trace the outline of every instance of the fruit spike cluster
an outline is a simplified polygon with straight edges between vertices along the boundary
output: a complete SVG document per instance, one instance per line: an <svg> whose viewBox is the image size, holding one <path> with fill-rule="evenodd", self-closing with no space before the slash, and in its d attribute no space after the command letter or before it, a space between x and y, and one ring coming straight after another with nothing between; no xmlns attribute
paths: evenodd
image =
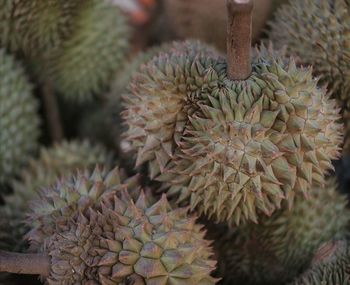
<svg viewBox="0 0 350 285"><path fill-rule="evenodd" d="M300 276L298 279L288 285L305 285L334 284L345 285L349 284L350 276L349 268L350 264L350 250L349 245L347 241L337 241L333 242L329 242L321 247L320 248L310 269Z"/></svg>
<svg viewBox="0 0 350 285"><path fill-rule="evenodd" d="M29 201L33 199L41 189L48 187L55 182L58 177L62 177L79 168L87 168L95 167L96 164L104 165L108 167L111 163L111 155L102 145L94 145L86 141L70 141L72 142L63 141L62 143L56 144L50 148L41 148L38 159L29 160L27 167L21 171L19 178L12 182L13 190L13 194L4 197L5 204L0 207L0 249L15 250L20 250L25 249L26 245L23 240L23 237L28 230L28 226L24 222L26 213L28 212Z"/></svg>
<svg viewBox="0 0 350 285"><path fill-rule="evenodd" d="M205 232L201 225L195 224L196 218L188 216L188 208L172 209L164 195L158 202L148 202L141 188L121 181L118 168L109 172L98 168L92 172L84 171L75 176L59 181L56 185L43 191L31 215L31 223L33 230L27 235L32 244L32 250L41 253L32 257L32 263L38 262L41 267L26 263L27 257L8 253L0 255L0 269L13 272L21 268L22 272L42 274L49 284L130 284L153 284L157 285L174 284L199 284L204 285L215 284L217 280L209 276L215 267L216 262L211 259L212 253L210 242L204 239ZM131 195L138 198L133 199Z"/></svg>
<svg viewBox="0 0 350 285"><path fill-rule="evenodd" d="M20 171L22 166L28 161L29 157L35 153L38 148L39 128L38 102L32 93L32 87L24 73L22 66L16 62L14 58L6 53L4 49L0 49L0 183L9 183Z"/></svg>
<svg viewBox="0 0 350 285"><path fill-rule="evenodd" d="M193 209L217 220L235 224L249 220L257 221L261 212L269 215L280 207L281 200L286 199L291 204L296 193L308 194L311 184L323 185L325 172L332 168L331 159L338 158L342 136L342 125L338 123L339 111L334 100L330 100L325 89L319 88L310 68L298 68L293 60L261 47L250 67L250 54L247 50L250 45L250 35L246 25L241 28L249 33L229 33L229 53L240 59L236 60L229 57L227 62L214 51L207 47L193 42L178 43L149 61L134 78L131 87L131 93L126 99L126 109L124 116L129 128L125 135L137 154L137 165L148 163L150 176L165 183L169 196L177 196L179 203L189 203ZM246 9L241 13L236 13L233 5L231 17L242 17L228 23L247 23L250 19L251 9ZM235 48L232 38L247 48Z"/></svg>
<svg viewBox="0 0 350 285"><path fill-rule="evenodd" d="M346 136L344 148L344 152L348 154L350 151L350 124L348 124L350 107L350 59L349 55L350 49L350 41L349 37L350 29L350 13L349 15L350 3L348 0L324 0L320 1L308 0L294 0L282 6L276 13L275 20L270 23L271 30L270 34L270 38L278 47L282 46L286 46L290 54L298 56L303 64L309 64L313 65L315 74L320 77L321 82L328 85L328 88L334 97L338 99L339 104L344 108L344 121L346 124Z"/></svg>
<svg viewBox="0 0 350 285"><path fill-rule="evenodd" d="M2 0L0 4L1 8L0 15L0 45L14 52L23 53L26 61L32 72L40 81L49 82L56 92L73 102L82 102L87 101L97 94L104 90L116 72L121 69L128 51L129 30L126 17L119 9L108 1L92 0L72 0L68 1L54 0L28 0Z"/></svg>
<svg viewBox="0 0 350 285"><path fill-rule="evenodd" d="M301 272L305 271L308 267L319 246L328 241L335 238L345 238L347 234L350 216L346 197L337 192L335 180L328 181L326 187L313 187L310 192L310 197L307 201L299 194L296 200L294 207L290 209L284 205L283 209L274 213L271 217L266 217L258 224L248 224L232 230L213 225L209 230L209 238L214 240L214 246L218 261L220 276L224 276L223 284L252 284L256 285L263 284L285 284L293 279Z"/></svg>

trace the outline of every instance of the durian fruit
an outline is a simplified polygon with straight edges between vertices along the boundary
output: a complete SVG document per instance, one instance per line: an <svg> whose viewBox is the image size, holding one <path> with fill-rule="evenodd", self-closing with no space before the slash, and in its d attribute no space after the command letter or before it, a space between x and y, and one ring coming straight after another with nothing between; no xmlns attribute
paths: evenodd
<svg viewBox="0 0 350 285"><path fill-rule="evenodd" d="M313 263L313 266L300 277L289 285L348 285L350 281L350 249L348 243L345 241L330 241L330 242L322 246L319 250L317 254Z"/></svg>
<svg viewBox="0 0 350 285"><path fill-rule="evenodd" d="M350 90L349 71L350 60L348 56L349 50L349 37L347 36L350 31L350 17L348 11L350 6L348 0L326 0L322 1L304 0L294 0L279 8L276 14L275 21L270 24L271 30L270 37L276 46L287 46L289 53L298 55L304 64L310 64L314 65L314 72L320 77L322 81L328 84L330 89L336 95L350 108L350 102L348 94Z"/></svg>
<svg viewBox="0 0 350 285"><path fill-rule="evenodd" d="M28 54L37 54L41 52L45 52L53 47L57 47L72 33L73 27L73 20L79 9L79 4L83 1L77 0L66 1L52 0L30 0L32 1L20 0L16 1L10 0L3 0L1 3L0 21L1 25L0 30L6 32L1 34L0 39L0 43L10 49L15 51L20 50Z"/></svg>
<svg viewBox="0 0 350 285"><path fill-rule="evenodd" d="M204 233L202 226L195 223L196 218L188 216L188 208L172 209L164 195L157 203L150 204L141 189L128 189L128 185L121 181L117 168L109 172L96 168L92 174L88 171L81 172L77 175L60 181L53 187L46 189L32 210L31 218L35 226L33 230L28 235L29 239L49 257L50 271L46 278L47 284L153 284L157 285L186 284L215 284L217 280L209 276L215 267L215 261L211 260L212 252L209 241L204 240ZM138 198L134 200L129 196L132 192L137 193Z"/></svg>
<svg viewBox="0 0 350 285"><path fill-rule="evenodd" d="M176 38L181 39L198 39L204 42L215 46L222 51L226 51L226 27L227 23L226 0L194 0L190 1L174 0L164 0L164 15L168 24L174 33ZM253 41L257 41L263 29L270 14L272 6L272 0L254 0L255 5L253 15Z"/></svg>
<svg viewBox="0 0 350 285"><path fill-rule="evenodd" d="M0 183L8 182L18 174L21 168L35 152L38 146L39 126L38 103L33 95L31 86L22 68L11 55L6 54L5 50L0 49Z"/></svg>
<svg viewBox="0 0 350 285"><path fill-rule="evenodd" d="M23 238L28 229L24 222L29 205L29 201L35 197L40 189L47 187L54 183L58 178L64 176L77 169L93 167L97 164L105 165L111 167L112 155L101 145L94 145L86 141L72 141L70 142L64 141L49 148L41 148L38 159L31 159L27 168L23 170L18 180L13 182L14 194L5 197L5 205L0 207L0 249L15 250L24 250L27 245L24 241Z"/></svg>
<svg viewBox="0 0 350 285"><path fill-rule="evenodd" d="M151 177L163 182L169 186L168 192L169 196L177 196L179 203L188 203L199 212L220 221L238 224L242 221L250 220L257 221L261 212L269 215L278 208L284 198L291 204L296 193L307 194L312 183L320 184L324 183L324 173L331 168L331 159L338 158L342 127L339 122L339 111L334 100L330 100L325 89L317 86L317 80L312 78L312 68L298 68L293 60L278 55L263 47L253 61L251 74L247 80L231 80L228 75L226 60L217 55L203 45L186 42L177 44L153 59L134 77L129 96L126 96L126 109L123 116L129 128L125 135L137 154L137 167L147 162Z"/></svg>
<svg viewBox="0 0 350 285"><path fill-rule="evenodd" d="M121 69L124 60L128 51L128 29L125 17L118 8L107 1L92 0L86 2L79 8L79 13L74 20L74 30L71 36L67 40L63 42L62 47L52 52L46 62L47 68L46 72L56 91L61 94L67 99L75 102L88 101L94 95L102 91L109 83L115 73Z"/></svg>
<svg viewBox="0 0 350 285"><path fill-rule="evenodd" d="M214 247L217 253L219 273L223 278L223 284L284 284L292 280L308 267L318 248L325 242L333 238L343 238L347 235L350 217L350 213L347 207L347 198L337 192L333 178L325 188L315 187L310 191L308 201L300 195L297 196L294 207L290 210L286 207L280 211L275 212L271 217L264 218L259 225L248 224L233 230L213 226L208 238L215 240Z"/></svg>
<svg viewBox="0 0 350 285"><path fill-rule="evenodd" d="M334 97L336 97L344 109L344 121L347 126L344 150L348 154L350 150L350 125L348 127L350 103L350 59L349 55L350 51L350 13L349 15L350 3L348 0L326 0L322 1L306 0L295 0L279 8L274 21L270 23L271 30L270 35L271 40L278 46L288 46L288 52L298 56L303 64L310 64L314 65L314 71L321 81L327 84Z"/></svg>

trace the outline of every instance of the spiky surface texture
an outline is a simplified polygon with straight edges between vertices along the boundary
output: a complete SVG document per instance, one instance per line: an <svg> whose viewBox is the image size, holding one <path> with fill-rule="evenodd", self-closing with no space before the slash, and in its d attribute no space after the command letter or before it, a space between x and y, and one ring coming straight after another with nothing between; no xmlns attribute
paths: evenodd
<svg viewBox="0 0 350 285"><path fill-rule="evenodd" d="M308 267L317 249L325 242L333 238L341 238L345 236L350 218L349 211L346 207L347 203L346 197L338 193L333 180L326 188L312 188L308 201L302 197L298 196L292 209L286 208L275 213L270 217L263 219L260 225L246 225L235 230L228 231L224 228L216 232L214 226L215 248L218 254L220 276L224 277L224 284L283 284L291 280Z"/></svg>
<svg viewBox="0 0 350 285"><path fill-rule="evenodd" d="M270 36L271 40L278 46L287 46L290 54L296 54L301 60L303 64L310 64L314 66L314 71L320 78L322 82L328 84L330 90L337 99L344 109L344 121L346 125L346 133L344 149L344 153L350 153L350 124L348 123L350 118L350 67L350 39L348 35L350 32L350 2L347 0L326 0L322 1L306 0L296 0L282 6L276 13L275 19L270 25L271 29Z"/></svg>
<svg viewBox="0 0 350 285"><path fill-rule="evenodd" d="M159 47L157 46L139 54L134 59L129 62L126 62L122 72L117 74L106 97L104 104L98 105L95 102L84 114L79 125L79 134L90 139L102 141L107 145L120 150L117 157L122 158L124 155L126 159L130 161L129 148L129 144L122 140L121 133L126 130L122 121L121 115L122 107L122 96L126 95L134 74L140 70L140 67L161 51L166 50L169 46L169 44L164 44ZM130 168L134 168L132 164Z"/></svg>
<svg viewBox="0 0 350 285"><path fill-rule="evenodd" d="M278 46L286 45L290 53L298 55L304 64L313 64L315 73L320 77L322 81L328 84L330 89L340 100L347 108L350 108L350 99L349 95L350 89L350 60L349 56L350 48L350 40L348 36L350 29L350 13L349 15L350 3L348 0L326 0L322 1L306 0L295 0L286 5L283 5L276 13L275 21L270 24L271 30L270 37L274 43Z"/></svg>
<svg viewBox="0 0 350 285"><path fill-rule="evenodd" d="M52 184L59 178L68 174L77 169L93 167L97 164L109 166L111 163L111 154L103 147L99 145L93 145L87 141L80 142L76 141L69 142L65 141L50 148L41 148L39 159L31 159L27 168L23 170L18 180L13 182L14 194L5 197L5 205L0 208L0 248L11 250L22 250L26 247L23 238L28 229L24 222L29 206L29 201L33 199L41 188L49 187Z"/></svg>
<svg viewBox="0 0 350 285"><path fill-rule="evenodd" d="M16 62L12 56L6 54L4 50L0 49L0 183L4 182L8 182L19 172L22 165L26 163L30 156L34 154L38 146L39 126L38 103L32 94L32 88L21 66Z"/></svg>
<svg viewBox="0 0 350 285"><path fill-rule="evenodd" d="M226 62L204 46L190 42L176 44L166 52L152 59L134 78L130 96L126 97L126 109L124 117L129 127L126 137L137 152L137 167L147 161L151 178L155 178L168 184L170 196L177 195L179 203L189 202L192 208L219 221L227 221L231 224L249 220L257 221L260 213L270 214L279 207L282 200L286 198L291 205L296 193L307 193L312 183L320 184L324 183L324 173L332 167L330 161L338 156L341 137L342 125L338 123L339 111L334 100L329 99L325 90L317 87L317 80L313 79L311 69L297 68L293 60L288 60L262 47L254 61L252 75L245 81L234 82L227 78Z"/></svg>
<svg viewBox="0 0 350 285"><path fill-rule="evenodd" d="M347 242L341 241L331 242L325 245L319 250L318 255L322 256L317 256L313 266L299 278L289 285L348 285L350 281L350 250L349 246Z"/></svg>
<svg viewBox="0 0 350 285"><path fill-rule="evenodd" d="M125 17L118 8L110 4L106 1L92 0L86 2L80 9L78 14L74 22L74 33L63 43L61 48L51 54L47 62L48 74L56 90L70 100L75 101L86 101L92 98L92 95L98 93L103 90L112 78L113 75L121 68L128 49L128 29Z"/></svg>
<svg viewBox="0 0 350 285"><path fill-rule="evenodd" d="M70 219L76 214L98 204L101 200L102 195L109 191L113 191L120 188L125 187L121 182L118 169L116 167L113 171L109 172L104 168L97 166L91 175L90 170L78 170L77 175L61 179L49 187L42 189L38 198L33 200L30 209L29 225L33 228L27 235L27 239L30 241L32 249L38 249L45 245L47 240L56 232L63 231L68 225Z"/></svg>
<svg viewBox="0 0 350 285"><path fill-rule="evenodd" d="M80 0L65 1L49 0L30 0L32 1L20 0L16 1L10 0L2 0L1 10L4 15L1 14L1 25L4 25L0 29L4 29L8 32L1 34L1 43L12 50L16 50L20 49L26 53L35 54L46 51L51 48L59 46L62 42L73 30L72 24L74 17L77 13Z"/></svg>
<svg viewBox="0 0 350 285"><path fill-rule="evenodd" d="M209 276L216 263L210 259L212 253L209 242L204 239L204 232L201 226L195 223L195 218L187 216L188 208L181 208L173 210L168 203L165 196L159 201L153 204L148 203L143 191L137 190L138 199L134 200L130 197L130 192L135 192L135 189L126 189L127 185L121 183L117 169L107 173L96 168L92 175L88 171L62 181L54 187L44 192L42 200L38 204L40 208L34 208L33 219L38 221L35 230L29 234L29 237L42 245L44 251L48 253L51 258L51 273L47 280L49 284L148 284L162 285L169 284L215 284L216 280Z"/></svg>

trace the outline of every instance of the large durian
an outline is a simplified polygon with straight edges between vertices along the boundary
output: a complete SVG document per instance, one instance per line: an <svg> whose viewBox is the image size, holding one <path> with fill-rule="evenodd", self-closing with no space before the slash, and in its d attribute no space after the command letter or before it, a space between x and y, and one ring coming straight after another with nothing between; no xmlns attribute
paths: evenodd
<svg viewBox="0 0 350 285"><path fill-rule="evenodd" d="M62 43L62 47L51 52L46 62L47 68L46 72L56 91L63 95L68 99L74 101L87 101L95 94L100 92L108 85L114 74L122 68L122 64L128 51L128 29L125 17L118 8L107 1L91 0L86 2L79 8L79 13L74 20L74 31L67 40Z"/></svg>
<svg viewBox="0 0 350 285"><path fill-rule="evenodd" d="M264 218L259 225L251 224L242 226L237 229L229 230L225 227L212 226L209 232L209 238L214 239L214 247L217 253L219 273L223 278L223 284L285 284L290 281L303 271L307 269L317 249L325 242L333 238L343 238L347 235L350 217L346 197L337 192L334 180L330 180L326 188L314 187L310 192L308 201L300 195L296 199L294 207L290 210L286 207L280 211L275 212L271 217Z"/></svg>
<svg viewBox="0 0 350 285"><path fill-rule="evenodd" d="M22 68L11 55L6 54L4 50L0 48L0 183L8 182L18 174L21 168L35 152L38 146L39 126L38 103L33 95L31 86Z"/></svg>
<svg viewBox="0 0 350 285"><path fill-rule="evenodd" d="M81 172L77 175L60 181L53 187L46 189L42 194L42 198L38 200L31 216L34 223L34 230L29 233L28 238L49 257L50 271L46 279L48 284L152 284L156 285L187 284L215 284L216 280L209 275L215 267L215 261L211 260L212 251L210 247L210 242L204 240L204 232L201 226L195 223L196 218L188 216L188 208L172 209L164 195L158 202L150 204L141 189L128 189L128 184L121 182L117 168L109 172L96 168L92 174L88 171ZM137 194L137 199L133 200L129 193Z"/></svg>
<svg viewBox="0 0 350 285"><path fill-rule="evenodd" d="M57 47L72 33L73 27L73 20L79 9L79 4L84 1L76 0L65 1L53 0L20 0L16 1L10 0L2 0L0 11L0 29L3 33L0 36L0 43L10 49L15 51L20 50L31 55L40 53L52 48Z"/></svg>
<svg viewBox="0 0 350 285"><path fill-rule="evenodd" d="M26 248L23 238L28 229L24 222L29 205L29 201L33 199L41 189L49 186L54 183L57 179L77 169L93 167L97 164L111 166L111 154L103 147L99 145L93 145L87 141L72 141L70 142L64 141L49 148L42 148L38 159L31 159L27 168L23 170L18 180L13 182L14 194L5 197L5 205L0 207L0 249L17 250L22 250Z"/></svg>
<svg viewBox="0 0 350 285"><path fill-rule="evenodd" d="M344 150L347 154L350 150L350 125L348 124L350 107L350 59L349 55L350 51L350 40L348 35L350 32L350 2L347 0L325 0L321 1L307 0L294 0L279 8L274 21L270 23L271 30L270 37L276 46L287 46L289 53L298 56L303 64L312 64L314 67L314 71L321 81L327 84L334 97L338 99L339 103L344 109L344 120L347 126Z"/></svg>
<svg viewBox="0 0 350 285"><path fill-rule="evenodd" d="M348 285L350 282L350 249L347 241L331 241L321 247L315 257L312 267L301 276L289 285Z"/></svg>
<svg viewBox="0 0 350 285"><path fill-rule="evenodd" d="M177 196L179 203L188 203L199 212L220 221L227 221L231 224L247 220L257 221L260 212L269 215L279 207L284 198L291 204L296 193L307 194L312 183L320 184L324 183L324 173L332 168L330 160L338 157L342 127L339 123L339 111L334 100L330 100L325 89L317 86L318 81L312 77L312 68L298 68L293 59L288 59L262 47L253 61L251 76L245 80L231 80L228 75L227 62L213 51L201 44L190 42L176 44L147 63L134 78L126 102L124 117L129 128L125 135L137 154L137 166L147 162L151 178L158 179L169 186L168 192L169 196Z"/></svg>

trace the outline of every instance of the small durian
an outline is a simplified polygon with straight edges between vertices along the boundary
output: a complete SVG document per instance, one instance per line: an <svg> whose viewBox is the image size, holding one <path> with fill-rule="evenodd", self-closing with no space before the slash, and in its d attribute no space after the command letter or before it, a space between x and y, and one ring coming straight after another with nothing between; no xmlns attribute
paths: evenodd
<svg viewBox="0 0 350 285"><path fill-rule="evenodd" d="M218 281L209 275L215 268L216 261L212 260L211 242L204 239L205 232L203 226L196 224L196 218L188 215L188 208L172 209L164 195L158 202L149 203L142 189L138 186L131 190L127 183L121 181L117 168L109 172L96 168L93 173L85 171L60 181L54 186L43 191L31 214L34 229L27 236L40 252L35 256L31 256L33 264L25 264L26 268L21 268L21 263L14 269L24 273L41 274L48 284L99 284L103 285L118 284L151 284L156 285L193 284L210 285ZM0 253L0 257L6 255L10 263L0 269L11 271L11 253ZM130 198L132 192L137 193L137 199ZM21 257L17 254L17 264Z"/></svg>
<svg viewBox="0 0 350 285"><path fill-rule="evenodd" d="M170 28L174 33L176 38L181 39L197 39L209 44L216 46L220 51L225 51L226 47L226 27L227 23L226 0L193 0L189 1L175 0L164 0L164 16ZM257 41L263 29L270 14L272 6L272 0L254 0L255 7L253 13L253 31L252 36L254 42Z"/></svg>
<svg viewBox="0 0 350 285"><path fill-rule="evenodd" d="M27 54L36 54L44 52L52 48L57 47L72 33L73 27L73 20L79 9L79 4L84 1L78 0L63 1L57 0L33 0L29 1L25 0L2 0L0 12L0 31L7 31L0 35L0 43L11 50L16 51L20 50Z"/></svg>
<svg viewBox="0 0 350 285"><path fill-rule="evenodd" d="M250 25L239 25L245 30L238 33L233 27L229 32L228 62L212 50L201 44L190 42L178 43L150 61L134 76L129 95L125 97L126 109L123 116L129 128L125 137L137 154L136 166L148 163L150 178L164 182L164 188L170 196L176 196L180 204L189 203L191 208L216 220L236 224L249 220L256 221L261 213L269 215L280 207L281 201L285 199L292 205L294 196L298 193L307 194L312 183L323 185L325 172L332 168L331 159L338 158L342 136L342 126L339 122L339 110L334 100L329 99L325 88L319 88L310 68L298 68L293 60L262 47L250 65ZM240 17L249 24L251 11L236 15L239 19L229 22L240 23ZM229 1L229 5L248 5L252 9L252 1L246 4ZM244 11L243 7L235 7Z"/></svg>
<svg viewBox="0 0 350 285"><path fill-rule="evenodd" d="M321 246L314 259L312 267L293 282L288 285L350 285L350 248L347 241L331 241Z"/></svg>
<svg viewBox="0 0 350 285"><path fill-rule="evenodd" d="M225 228L219 229L213 226L208 238L215 240L214 245L217 255L219 272L223 279L223 284L284 284L292 280L302 272L307 269L317 249L325 242L333 238L344 238L347 234L350 218L350 213L347 207L347 198L337 192L333 178L325 188L315 187L310 191L308 201L299 194L292 209L285 208L276 212L270 217L262 219L260 225L248 224L232 230Z"/></svg>
<svg viewBox="0 0 350 285"><path fill-rule="evenodd" d="M337 99L344 112L343 116L346 127L344 153L350 153L350 127L349 123L350 99L350 59L349 55L350 51L350 39L348 35L350 34L350 2L347 0L325 0L321 1L309 0L294 0L282 6L277 10L274 21L269 24L271 29L270 38L277 47L286 46L289 54L298 56L301 63L305 65L309 64L314 66L314 72L320 79L323 83L328 85L332 95Z"/></svg>
<svg viewBox="0 0 350 285"><path fill-rule="evenodd" d="M21 65L10 55L6 54L5 49L0 49L0 183L8 183L19 173L21 168L36 151L38 147L38 140L40 131L39 126L38 102L32 93L32 87L27 78Z"/></svg>
<svg viewBox="0 0 350 285"><path fill-rule="evenodd" d="M55 90L68 100L76 102L89 101L93 96L104 90L111 80L115 73L121 69L128 51L128 28L126 18L116 6L111 4L106 1L92 0L86 2L80 8L79 13L74 20L74 31L67 40L63 42L61 47L50 54L45 64L47 68L45 71Z"/></svg>
<svg viewBox="0 0 350 285"><path fill-rule="evenodd" d="M77 169L93 167L97 164L111 166L112 155L103 147L99 145L94 145L85 140L81 142L77 141L68 142L64 141L49 148L41 148L38 159L31 159L28 166L22 172L19 178L13 182L13 187L14 193L5 197L5 204L0 207L0 249L14 250L16 251L25 249L26 245L23 238L28 229L24 222L29 205L29 201L33 199L42 188L48 187L56 181L60 177L64 176Z"/></svg>

